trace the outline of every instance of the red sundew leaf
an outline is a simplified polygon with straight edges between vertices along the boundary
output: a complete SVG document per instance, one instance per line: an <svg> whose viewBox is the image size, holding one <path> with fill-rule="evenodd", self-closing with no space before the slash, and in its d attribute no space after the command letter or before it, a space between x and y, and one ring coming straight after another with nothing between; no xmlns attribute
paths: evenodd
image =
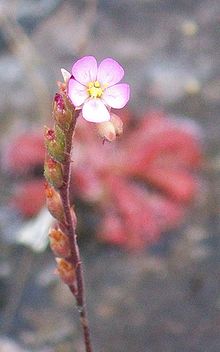
<svg viewBox="0 0 220 352"><path fill-rule="evenodd" d="M82 143L84 146L85 140L87 144L90 143L94 144L95 143L96 129L95 124L87 121L80 116L79 116L74 137L75 140L75 137L77 141Z"/></svg>
<svg viewBox="0 0 220 352"><path fill-rule="evenodd" d="M144 120L138 128L128 138L125 143L124 147L129 151L129 160L124 160L124 171L130 175L135 174L137 169L139 173L152 166L159 165L163 165L182 168L198 168L201 164L201 147L199 141L193 134L188 131L184 131L181 125L179 125L171 120L160 117L157 116L155 125L150 121ZM150 132L146 127L150 125Z"/></svg>
<svg viewBox="0 0 220 352"><path fill-rule="evenodd" d="M164 192L173 199L181 203L190 202L194 197L198 189L198 185L196 180L188 171L180 170L174 170L166 168L155 168L157 167L149 169L145 174L142 173L141 177L146 180L157 188Z"/></svg>
<svg viewBox="0 0 220 352"><path fill-rule="evenodd" d="M37 166L43 166L45 151L43 138L41 134L37 132L30 132L28 133L24 133L16 137L12 140L10 142L7 146L3 154L4 158L3 162L5 169L11 173L16 173L23 174L36 167Z"/></svg>
<svg viewBox="0 0 220 352"><path fill-rule="evenodd" d="M86 171L86 173L84 168L82 168L78 167L77 169L73 171L72 176L72 186L71 188L74 194L85 201L94 203L95 202L99 202L103 195L103 185L100 179L97 175L92 168L88 167Z"/></svg>
<svg viewBox="0 0 220 352"><path fill-rule="evenodd" d="M126 246L127 242L127 238L125 230L123 224L122 219L121 219L116 215L118 214L113 214L109 211L110 212L106 212L104 216L100 227L97 232L97 237L98 239L107 243L110 243L114 245L122 246Z"/></svg>
<svg viewBox="0 0 220 352"><path fill-rule="evenodd" d="M157 136L152 137L152 139L148 146L148 151L146 154L146 158L148 161L148 163L154 163L158 162L158 157L161 164L162 163L168 165L174 165L180 167L192 168L196 168L200 166L201 160L201 154L198 142L192 138L192 136L176 128L172 129L158 133ZM166 160L166 156L168 156L168 160ZM169 162L169 164L166 163Z"/></svg>
<svg viewBox="0 0 220 352"><path fill-rule="evenodd" d="M84 138L84 149L80 164L81 168L81 177L84 181L80 186L85 199L87 193L91 197L92 184L99 184L104 194L96 200L100 210L103 214L98 233L99 238L107 242L135 249L145 246L158 240L161 232L176 226L182 221L185 211L187 202L193 199L198 187L197 180L191 171L198 169L201 163L201 148L199 140L199 136L193 126L170 118L159 112L152 112L145 116L143 120L139 121L135 129L127 129L126 133L119 144L101 148L90 133L87 146ZM151 193L147 192L146 188L136 183L136 178L144 181L146 185L151 185ZM103 210L110 206L110 211Z"/></svg>
<svg viewBox="0 0 220 352"><path fill-rule="evenodd" d="M179 225L182 221L184 217L185 213L185 207L182 205L166 197L161 195L162 194L151 193L148 197L147 201L150 207L153 209L156 220L158 223L161 231L166 231L174 227Z"/></svg>
<svg viewBox="0 0 220 352"><path fill-rule="evenodd" d="M85 169L91 176L91 169L95 170L93 178L101 179L103 187L108 194L104 199L107 204L111 203L116 212L110 215L105 212L102 221L99 236L109 242L132 248L140 248L157 240L161 232L173 227L181 222L187 202L193 198L197 190L197 181L190 170L198 168L201 162L201 149L198 136L189 124L185 129L186 124L169 118L162 113L150 112L131 132L127 131L122 142L116 149L112 148L113 159L110 150L94 148L91 155L95 156L95 162L92 161L92 157L87 158L87 164L91 165ZM150 195L144 188L133 182L131 183L125 178L129 176L133 180L137 177L156 188ZM102 198L98 206L102 209L103 205ZM107 161L108 168L103 162L103 156ZM103 167L106 167L105 172L103 178ZM89 146L89 151L93 150Z"/></svg>
<svg viewBox="0 0 220 352"><path fill-rule="evenodd" d="M148 243L152 243L156 241L160 234L160 229L156 220L152 209L147 202L148 193L139 186L129 182L122 178L116 177L109 177L108 181L109 193L111 200L109 200L113 205L115 210L123 223L124 233L124 237L122 234L122 228L120 228L120 238L126 237L126 247L135 249L144 247Z"/></svg>
<svg viewBox="0 0 220 352"><path fill-rule="evenodd" d="M42 180L31 180L16 185L15 191L13 196L12 197L9 202L12 206L16 207L19 211L24 217L31 217L36 215L41 209L45 203L45 192L44 181Z"/></svg>
<svg viewBox="0 0 220 352"><path fill-rule="evenodd" d="M185 213L184 209L181 205L158 194L150 194L145 190L139 189L139 186L135 185L136 190L139 195L141 191L141 199L143 195L144 203L144 208L142 202L142 198L137 204L142 210L137 213L131 213L127 216L120 216L120 209L117 208L117 203L114 203L114 213L110 209L105 211L102 217L102 221L97 234L98 239L114 245L122 246L132 250L137 250L145 247L148 245L156 242L160 236L162 231L166 231L178 225L183 219ZM129 185L127 190L130 191Z"/></svg>

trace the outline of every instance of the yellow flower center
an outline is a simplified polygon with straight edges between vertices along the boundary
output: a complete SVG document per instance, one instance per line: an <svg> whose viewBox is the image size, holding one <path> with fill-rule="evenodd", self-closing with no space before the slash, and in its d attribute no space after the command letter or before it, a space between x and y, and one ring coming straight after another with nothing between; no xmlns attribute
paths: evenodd
<svg viewBox="0 0 220 352"><path fill-rule="evenodd" d="M97 81L93 82L90 82L88 85L88 92L90 96L90 97L95 98L100 98L102 96L104 89L102 89L100 83Z"/></svg>

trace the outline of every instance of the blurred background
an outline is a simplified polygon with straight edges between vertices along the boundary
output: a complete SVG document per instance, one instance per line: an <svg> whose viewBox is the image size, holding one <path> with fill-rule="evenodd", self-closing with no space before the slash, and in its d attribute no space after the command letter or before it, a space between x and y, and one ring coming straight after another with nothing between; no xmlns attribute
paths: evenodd
<svg viewBox="0 0 220 352"><path fill-rule="evenodd" d="M84 351L77 312L71 295L54 273L55 263L47 242L47 232L52 220L44 206L43 163L44 159L43 128L45 124L52 126L51 111L57 80L62 80L60 67L70 70L74 61L85 55L94 55L99 61L106 57L112 57L123 65L125 71L124 81L131 85L131 98L128 106L119 113L124 123L124 135L112 144L103 144L94 127L82 120L78 124L73 152L73 171L71 193L78 217L78 234L84 265L91 332L95 351L162 352L203 352L220 352L220 246L219 233L220 185L219 122L220 96L220 48L219 44L220 16L220 4L218 0L96 0L34 0L0 0L0 74L1 84L0 107L1 116L0 123L1 142L0 163L1 188L0 221L0 352L55 352Z"/></svg>

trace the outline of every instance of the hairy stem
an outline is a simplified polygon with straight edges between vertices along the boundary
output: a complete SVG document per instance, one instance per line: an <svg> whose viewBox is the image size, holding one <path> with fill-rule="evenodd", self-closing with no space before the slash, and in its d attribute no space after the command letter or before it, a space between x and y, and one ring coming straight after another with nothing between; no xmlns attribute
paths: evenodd
<svg viewBox="0 0 220 352"><path fill-rule="evenodd" d="M73 133L75 129L77 118L76 113L74 117L68 132L66 134L66 157L65 161L63 165L63 185L60 189L60 194L63 204L65 216L66 223L65 224L69 237L71 252L71 254L68 260L74 267L76 271L76 281L77 287L69 286L70 289L76 299L78 311L79 311L81 324L83 329L85 348L86 352L92 352L92 348L89 329L86 307L85 300L83 275L82 266L79 250L77 242L77 236L75 230L74 219L71 211L71 207L69 193L70 184L71 168L71 157L72 141Z"/></svg>

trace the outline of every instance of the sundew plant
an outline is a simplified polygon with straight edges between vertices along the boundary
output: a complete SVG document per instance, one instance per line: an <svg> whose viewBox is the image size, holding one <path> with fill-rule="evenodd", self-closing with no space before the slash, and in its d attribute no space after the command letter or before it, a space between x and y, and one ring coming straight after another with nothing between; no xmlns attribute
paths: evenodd
<svg viewBox="0 0 220 352"><path fill-rule="evenodd" d="M46 180L46 196L48 209L54 219L54 223L49 232L50 246L55 256L57 264L57 272L62 280L69 288L75 298L83 331L85 347L85 352L89 352L93 351L91 342L86 308L84 284L82 264L79 250L77 242L77 218L72 204L70 204L70 182L71 176L72 150L74 147L74 135L77 124L77 120L84 118L88 123L88 130L90 127L89 123L96 123L100 135L104 141L114 141L116 137L122 133L122 121L116 114L111 112L111 108L118 109L123 108L128 102L130 95L130 88L128 84L124 83L119 83L124 75L124 71L120 64L111 58L106 58L98 65L96 59L92 56L85 56L73 64L71 73L63 69L61 70L63 75L64 81L58 83L59 90L54 99L53 112L53 118L54 124L53 128L45 127L44 137L45 141L46 153L44 169L44 173Z"/></svg>

